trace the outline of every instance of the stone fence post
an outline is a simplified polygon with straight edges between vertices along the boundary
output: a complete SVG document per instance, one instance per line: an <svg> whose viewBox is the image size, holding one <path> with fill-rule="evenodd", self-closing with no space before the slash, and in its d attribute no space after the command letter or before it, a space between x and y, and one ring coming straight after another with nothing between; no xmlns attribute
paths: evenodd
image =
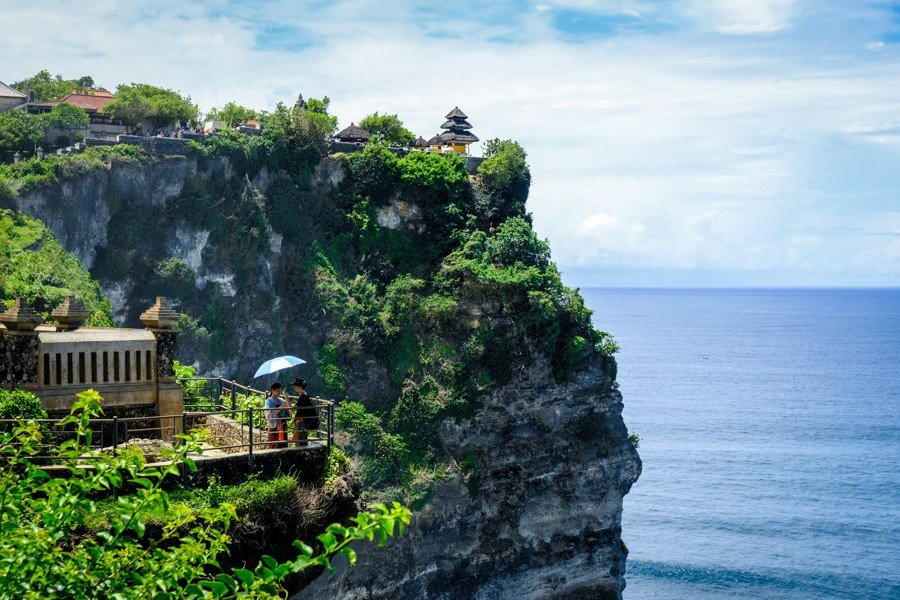
<svg viewBox="0 0 900 600"><path fill-rule="evenodd" d="M177 337L176 325L179 317L178 313L167 304L165 296L156 297L156 303L140 316L140 320L153 334L156 340L157 410L159 416L177 416L177 418L163 419L160 424L164 438L170 438L175 434L182 433L182 415L184 411L182 387L176 381L174 369L174 348Z"/></svg>
<svg viewBox="0 0 900 600"><path fill-rule="evenodd" d="M23 298L17 298L10 307L0 313L0 385L6 388L20 387L26 389L33 389L38 385L38 353L39 345L38 334L34 329L43 322L41 316L27 305Z"/></svg>

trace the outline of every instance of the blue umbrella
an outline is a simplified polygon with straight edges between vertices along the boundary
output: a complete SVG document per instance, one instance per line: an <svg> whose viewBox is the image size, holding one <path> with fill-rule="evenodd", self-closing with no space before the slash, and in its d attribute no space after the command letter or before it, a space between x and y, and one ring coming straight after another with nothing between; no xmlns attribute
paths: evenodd
<svg viewBox="0 0 900 600"><path fill-rule="evenodd" d="M289 355L285 355L271 359L265 362L259 367L254 376L256 378L267 375L302 364L306 364L306 361L297 357Z"/></svg>

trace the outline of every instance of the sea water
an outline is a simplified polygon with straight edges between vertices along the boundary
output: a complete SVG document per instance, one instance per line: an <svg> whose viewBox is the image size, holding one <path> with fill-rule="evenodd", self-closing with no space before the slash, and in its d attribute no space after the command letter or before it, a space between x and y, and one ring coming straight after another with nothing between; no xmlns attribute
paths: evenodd
<svg viewBox="0 0 900 600"><path fill-rule="evenodd" d="M631 432L639 434L643 473L624 501L623 537L629 549L625 600L688 599L900 599L900 289L733 289L729 290L667 289L594 289L582 289L598 328L612 332L620 345L618 378L625 402L624 418Z"/></svg>

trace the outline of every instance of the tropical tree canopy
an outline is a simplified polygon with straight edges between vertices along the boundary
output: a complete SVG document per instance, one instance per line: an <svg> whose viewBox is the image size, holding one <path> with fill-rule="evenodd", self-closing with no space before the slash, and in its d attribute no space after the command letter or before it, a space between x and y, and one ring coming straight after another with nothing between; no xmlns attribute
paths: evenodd
<svg viewBox="0 0 900 600"><path fill-rule="evenodd" d="M92 77L84 76L77 79L63 79L61 75L51 75L48 70L42 70L32 76L12 84L11 87L21 92L34 91L36 95L36 100L41 101L57 100L74 91L81 91L94 88L95 83Z"/></svg>
<svg viewBox="0 0 900 600"><path fill-rule="evenodd" d="M87 113L81 108L67 104L60 104L52 109L47 116L47 125L52 128L70 130L87 127L90 123L90 119Z"/></svg>
<svg viewBox="0 0 900 600"><path fill-rule="evenodd" d="M215 108L211 109L207 116L211 120L220 121L224 122L231 127L259 118L259 113L252 109L241 106L233 102L229 102L221 108Z"/></svg>
<svg viewBox="0 0 900 600"><path fill-rule="evenodd" d="M414 134L404 127L403 123L396 114L380 114L376 111L360 121L359 126L369 132L378 140L390 145L404 147L412 145L416 138Z"/></svg>
<svg viewBox="0 0 900 600"><path fill-rule="evenodd" d="M119 119L127 123L136 124L143 122L149 122L156 127L161 127L182 121L189 121L196 118L198 114L198 107L191 102L190 97L185 97L174 91L146 84L133 83L120 85L117 89L116 99L105 107L104 111L115 119Z"/></svg>

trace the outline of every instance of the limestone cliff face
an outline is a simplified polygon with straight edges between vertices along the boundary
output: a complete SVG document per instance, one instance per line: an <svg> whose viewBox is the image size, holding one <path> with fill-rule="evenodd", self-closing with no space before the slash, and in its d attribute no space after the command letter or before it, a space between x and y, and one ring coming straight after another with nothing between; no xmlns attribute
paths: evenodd
<svg viewBox="0 0 900 600"><path fill-rule="evenodd" d="M345 598L354 600L412 598L443 600L466 598L509 600L565 598L620 598L624 583L626 549L621 540L622 499L641 472L641 463L622 421L622 396L598 364L567 385L549 385L539 362L535 367L521 372L511 384L491 394L475 418L459 424L445 423L441 433L445 447L462 466L463 474L439 486L427 508L415 514L411 529L384 549L359 544L359 563L350 570L343 561L334 576L323 576L295 597L299 599ZM467 466L467 457L478 457Z"/></svg>
<svg viewBox="0 0 900 600"><path fill-rule="evenodd" d="M117 162L56 183L33 188L14 198L14 209L44 221L64 248L75 255L101 284L103 291L113 304L113 316L119 326L140 326L138 316L146 307L155 293L166 294L166 290L151 290L147 286L149 278L139 267L156 265L163 258L178 258L190 268L196 295L192 305L199 306L209 299L209 293L212 289L251 317L240 322L232 336L238 343L228 357L221 359L210 358L208 350L184 339L180 357L199 366L202 371L211 374L232 374L242 368L247 369L273 350L272 340L277 338L270 314L248 311L249 298L237 296L234 270L221 258L219 249L209 242L210 231L194 224L171 207L189 184L201 186L213 180L232 181L236 178L227 159L214 159L201 167L194 157L159 157L148 163ZM272 265L277 262L281 250L279 236L268 230L267 252L260 256L248 287L256 293L272 294ZM263 190L271 179L264 168L248 186ZM191 312L184 301L174 297L175 308ZM105 266L115 258L123 267L112 271Z"/></svg>
<svg viewBox="0 0 900 600"><path fill-rule="evenodd" d="M547 356L534 348L515 314L504 313L496 291L472 284L460 298L454 317L460 338L447 337L459 346L474 329L487 323L505 324L508 337L498 344L516 348L512 378L473 400L471 417L442 421L438 441L455 474L438 484L425 507L415 513L411 529L383 550L361 544L359 566L319 578L296 598L405 599L479 599L620 598L624 583L626 547L620 542L622 499L641 472L641 464L622 419L622 399L615 382L615 363L595 352L568 383L557 383ZM15 209L43 220L66 249L76 254L101 282L120 324L138 325L137 317L163 285L173 286L179 309L207 325L182 335L178 356L208 374L248 373L263 360L290 350L309 358L339 327L328 315L306 319L301 309L313 281L297 281L295 267L306 259L311 244L299 234L291 241L271 228L280 218L274 199L288 189L299 199L287 209L334 218L349 172L345 159L324 158L300 188L283 172L260 169L250 176L239 176L226 158L158 157L146 162L117 163L19 194ZM345 360L347 398L382 406L397 399L401 388L386 354L362 351ZM397 241L408 235L411 253L429 243L424 198L394 192L382 200L372 218ZM200 209L199 197L208 208L241 198L240 219L197 218L191 211ZM175 277L159 265L170 258L179 261ZM254 194L267 194L272 205L255 202ZM370 254L346 252L361 264ZM344 346L354 349L361 344L351 337Z"/></svg>
<svg viewBox="0 0 900 600"><path fill-rule="evenodd" d="M119 201L139 204L149 210L163 211L166 201L181 194L185 181L197 172L197 161L178 157L173 157L148 165L125 163L113 163L110 168L93 170L81 176L66 179L57 184L35 188L16 197L16 210L40 219L51 229L55 237L66 250L76 255L88 270L93 267L98 249L108 245L108 228L114 208L111 196L115 194Z"/></svg>

